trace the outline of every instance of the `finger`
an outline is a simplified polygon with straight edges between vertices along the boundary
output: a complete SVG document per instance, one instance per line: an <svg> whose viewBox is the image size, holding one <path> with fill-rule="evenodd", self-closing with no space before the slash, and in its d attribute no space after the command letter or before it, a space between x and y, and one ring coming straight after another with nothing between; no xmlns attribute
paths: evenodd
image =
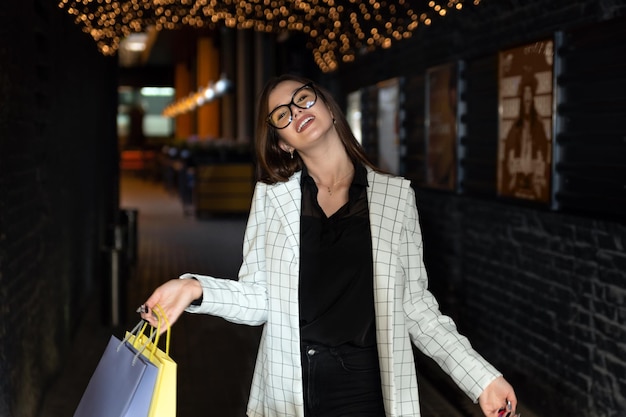
<svg viewBox="0 0 626 417"><path fill-rule="evenodd" d="M512 406L510 401L506 401L506 405L502 407L500 407L497 413L497 416L500 417L509 417L511 416Z"/></svg>
<svg viewBox="0 0 626 417"><path fill-rule="evenodd" d="M154 322L153 327L158 327L160 331L158 332L161 334L169 330L176 320L180 314L170 308L164 307L159 304L156 304L153 309L150 309L150 313Z"/></svg>
<svg viewBox="0 0 626 417"><path fill-rule="evenodd" d="M161 300L162 296L159 288L156 289L146 301L145 304L148 308L153 309L155 305L159 303Z"/></svg>
<svg viewBox="0 0 626 417"><path fill-rule="evenodd" d="M511 405L511 409L513 413L514 414L517 408L518 402L518 401L515 394L511 386L510 391L507 395L507 402Z"/></svg>
<svg viewBox="0 0 626 417"><path fill-rule="evenodd" d="M137 308L136 311L136 312L140 314L141 319L148 321L148 314L149 310L147 306L144 304L143 304Z"/></svg>
<svg viewBox="0 0 626 417"><path fill-rule="evenodd" d="M162 326L165 328L170 328L177 322L181 315L184 309L178 306L174 306L167 309L163 309L162 314L161 312L162 318Z"/></svg>
<svg viewBox="0 0 626 417"><path fill-rule="evenodd" d="M156 316L155 312L146 304L142 304L136 311L140 314L141 318L147 322L153 327L157 327L158 325L158 316Z"/></svg>
<svg viewBox="0 0 626 417"><path fill-rule="evenodd" d="M141 315L142 319L149 323L152 327L158 327L158 320L151 312L147 313L142 313Z"/></svg>

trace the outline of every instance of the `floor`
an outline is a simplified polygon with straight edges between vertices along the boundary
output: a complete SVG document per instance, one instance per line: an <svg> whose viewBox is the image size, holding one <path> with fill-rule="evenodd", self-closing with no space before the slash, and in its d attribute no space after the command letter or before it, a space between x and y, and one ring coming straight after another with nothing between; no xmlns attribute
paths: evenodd
<svg viewBox="0 0 626 417"><path fill-rule="evenodd" d="M156 286L185 272L194 272L223 277L236 277L241 260L241 246L246 220L245 215L196 219L192 216L186 215L178 197L164 188L160 183L125 174L121 182L121 208L138 209L138 258L127 284L127 301L122 315L123 319L118 326L102 326L99 316L101 309L97 303L86 313L67 358L65 367L54 384L48 391L39 417L63 417L72 415L111 334L121 337L140 320L134 311L150 294ZM233 324L216 317L186 314L173 326L170 356L178 363L177 417L217 416L222 417L244 417L247 399L261 328ZM476 417L482 415L478 406L459 396L458 392L439 392L426 376L422 376L420 386L422 417Z"/></svg>

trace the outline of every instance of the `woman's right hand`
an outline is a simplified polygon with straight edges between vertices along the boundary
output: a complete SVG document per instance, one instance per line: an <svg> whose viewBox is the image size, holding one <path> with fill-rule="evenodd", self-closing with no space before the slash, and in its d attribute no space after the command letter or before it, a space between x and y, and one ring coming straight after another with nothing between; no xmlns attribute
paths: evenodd
<svg viewBox="0 0 626 417"><path fill-rule="evenodd" d="M192 279L173 279L158 287L146 301L142 307L146 307L141 312L141 317L145 320L152 326L156 328L158 324L158 319L153 311L158 303L161 310L156 312L165 315L170 326L174 324L187 307L195 300L202 296L202 288L198 280ZM162 333L166 330L165 326L161 329Z"/></svg>

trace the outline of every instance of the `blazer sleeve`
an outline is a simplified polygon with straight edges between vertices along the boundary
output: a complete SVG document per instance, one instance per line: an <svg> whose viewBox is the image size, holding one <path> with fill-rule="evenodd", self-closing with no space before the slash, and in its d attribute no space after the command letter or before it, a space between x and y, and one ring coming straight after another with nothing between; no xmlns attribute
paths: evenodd
<svg viewBox="0 0 626 417"><path fill-rule="evenodd" d="M407 199L400 244L400 266L405 278L405 284L403 298L403 307L407 320L408 331L415 346L436 362L475 403L483 391L500 373L472 348L467 338L459 334L453 320L441 313L437 301L428 289L428 280L423 261L422 237L419 223L414 190L410 189Z"/></svg>
<svg viewBox="0 0 626 417"><path fill-rule="evenodd" d="M265 254L266 196L267 184L257 183L253 196L250 213L244 235L243 250L243 261L238 276L238 280L186 273L179 278L196 278L201 283L203 290L202 301L200 305L192 305L187 308L187 312L209 314L221 317L234 323L253 325L262 325L267 321L268 301L266 283L266 265Z"/></svg>

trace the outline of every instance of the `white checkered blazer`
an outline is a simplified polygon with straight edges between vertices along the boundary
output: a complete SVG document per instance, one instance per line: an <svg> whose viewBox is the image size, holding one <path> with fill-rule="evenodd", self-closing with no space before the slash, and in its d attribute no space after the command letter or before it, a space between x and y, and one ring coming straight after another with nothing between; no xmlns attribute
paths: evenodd
<svg viewBox="0 0 626 417"><path fill-rule="evenodd" d="M368 170L368 196L373 249L375 305L377 338L386 415L390 417L415 417L420 415L416 372L411 341L423 352L434 359L474 401L499 372L472 349L467 339L458 333L453 321L439 312L438 304L427 288L427 277L422 258L422 242L414 193L408 180ZM248 417L303 416L303 389L300 352L298 295L301 198L299 171L286 182L269 185L260 183L256 186L244 240L242 264L237 281L193 274L203 285L203 303L199 306L191 306L186 311L215 315L236 323L264 325L248 405ZM185 274L180 278L189 278L192 274Z"/></svg>

